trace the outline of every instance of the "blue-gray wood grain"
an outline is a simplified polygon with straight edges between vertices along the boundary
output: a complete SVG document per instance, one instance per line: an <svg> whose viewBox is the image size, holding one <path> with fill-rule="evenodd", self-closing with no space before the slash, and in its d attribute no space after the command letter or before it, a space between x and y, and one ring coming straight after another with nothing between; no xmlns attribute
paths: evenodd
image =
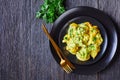
<svg viewBox="0 0 120 80"><path fill-rule="evenodd" d="M118 46L117 54L116 55L111 63L105 70L95 74L89 75L85 75L67 74L64 72L56 62L52 56L49 47L49 42L47 38L41 29L41 24L43 21L35 18L35 13L39 8L39 7L43 2L45 0L0 0L0 80L119 80L120 76L120 66L119 68L120 62L120 54L119 56L120 51L120 47ZM97 8L104 11L106 14L110 15L112 19L116 22L116 27L118 31L118 35L119 34L120 28L120 0L65 0L64 4L65 4L66 9L69 9L76 6L88 6ZM51 28L52 24L47 24L46 26L50 32Z"/></svg>

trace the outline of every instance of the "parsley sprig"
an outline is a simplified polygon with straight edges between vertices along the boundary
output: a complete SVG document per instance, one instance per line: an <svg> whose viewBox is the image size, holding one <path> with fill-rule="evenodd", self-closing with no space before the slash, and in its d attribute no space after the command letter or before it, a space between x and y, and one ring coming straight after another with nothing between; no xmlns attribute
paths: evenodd
<svg viewBox="0 0 120 80"><path fill-rule="evenodd" d="M40 10L36 13L36 18L41 18L47 22L48 23L53 23L61 14L65 12L65 9L63 4L63 0L44 0L44 3L40 6Z"/></svg>

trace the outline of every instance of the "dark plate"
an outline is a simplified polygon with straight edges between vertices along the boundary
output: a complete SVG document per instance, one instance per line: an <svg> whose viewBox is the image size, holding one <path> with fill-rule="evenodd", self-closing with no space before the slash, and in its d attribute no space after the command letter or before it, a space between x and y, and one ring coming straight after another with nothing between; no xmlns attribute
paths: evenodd
<svg viewBox="0 0 120 80"><path fill-rule="evenodd" d="M98 61L103 55L106 49L107 45L107 35L106 31L101 23L95 19L91 17L85 16L79 16L81 17L76 17L71 20L70 20L61 28L59 36L59 40L57 41L59 41L59 45L62 50L64 54L69 60L75 64L84 65L89 65L94 63ZM65 34L67 34L68 28L69 28L69 24L73 22L74 22L78 24L85 22L89 22L93 24L91 25L97 25L99 29L103 39L104 40L101 46L101 50L100 51L95 59L90 58L88 61L81 61L76 58L77 57L68 52L65 48L66 44L63 44L62 41Z"/></svg>
<svg viewBox="0 0 120 80"><path fill-rule="evenodd" d="M102 46L105 48L101 49L104 51L100 54L102 54L95 62L93 61L90 63L86 63L86 65L82 65L73 61L69 60L75 65L76 69L72 72L74 73L81 74L92 74L100 71L104 69L111 61L115 54L117 46L117 35L114 24L113 23L110 19L109 16L108 16L103 12L97 9L89 7L82 7L84 6L80 7L73 8L67 11L60 16L54 23L50 34L51 34L51 35L57 44L59 44L59 39L60 33L64 26L72 20L84 16L94 19L95 21L92 22L92 24L96 23L96 22L100 24L103 27L99 27L100 30L103 37L105 38L106 42L103 43L106 43ZM59 65L60 61L60 60L56 53L56 52L51 44L50 42L50 48L53 56ZM104 33L105 31L107 35L104 35ZM91 21L91 20L92 19L88 20ZM107 44L107 49L106 47ZM108 42L107 40L108 38ZM103 54L104 52L104 56ZM108 37L105 37L106 36Z"/></svg>

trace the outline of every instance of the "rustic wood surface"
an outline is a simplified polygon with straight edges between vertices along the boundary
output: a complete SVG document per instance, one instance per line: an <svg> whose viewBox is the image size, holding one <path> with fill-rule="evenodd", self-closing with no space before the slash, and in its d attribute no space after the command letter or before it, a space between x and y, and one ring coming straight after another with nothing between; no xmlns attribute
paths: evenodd
<svg viewBox="0 0 120 80"><path fill-rule="evenodd" d="M64 72L56 62L51 54L49 46L49 42L47 38L41 29L41 26L42 20L38 19L35 18L35 13L39 8L39 7L43 2L45 0L0 0L0 80L119 80L120 78L120 57L119 52L120 54L120 48L118 43L118 48L117 53L114 58L110 65L104 70L98 73L90 75L85 75L67 74ZM116 27L118 31L118 36L120 40L119 34L120 28L120 0L65 0L64 4L65 4L66 9L69 9L76 6L88 6L97 8L103 11L107 14L110 15L113 20L116 24ZM50 31L52 27L51 28L52 24L47 24L47 27Z"/></svg>

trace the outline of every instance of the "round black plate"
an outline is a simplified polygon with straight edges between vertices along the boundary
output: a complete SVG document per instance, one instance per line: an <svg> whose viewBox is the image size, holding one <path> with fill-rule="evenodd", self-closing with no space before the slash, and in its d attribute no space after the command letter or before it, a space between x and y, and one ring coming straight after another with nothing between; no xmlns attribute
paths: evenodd
<svg viewBox="0 0 120 80"><path fill-rule="evenodd" d="M51 34L51 35L57 44L59 44L59 39L60 33L62 29L65 25L67 23L71 20L75 18L83 16L87 16L93 18L103 25L104 28L107 34L108 41L107 43L107 47L104 52L104 55L97 61L92 64L86 65L82 65L74 63L73 64L75 65L76 69L72 71L74 72L72 73L83 74L92 74L100 71L104 69L111 61L115 54L117 46L117 33L115 29L115 27L113 23L110 19L109 16L108 16L103 12L97 9L89 7L84 7L83 6L79 7L73 8L67 11L60 16L54 23L50 34ZM51 43L50 44L50 48L53 56L59 65L60 61L60 60L58 56Z"/></svg>
<svg viewBox="0 0 120 80"><path fill-rule="evenodd" d="M107 45L107 35L106 31L101 23L95 19L91 17L85 16L79 16L81 17L76 17L71 20L70 20L64 25L60 31L59 38L58 42L59 40L59 45L62 50L64 55L72 62L75 64L83 65L87 65L92 64L98 61L103 55L106 49ZM101 50L100 51L95 59L90 58L88 61L81 61L76 58L77 57L69 53L70 52L65 49L66 44L63 44L62 41L65 34L67 34L67 33L70 23L74 22L78 24L85 22L89 22L93 24L91 25L97 25L99 29L103 39L104 40L101 46Z"/></svg>

